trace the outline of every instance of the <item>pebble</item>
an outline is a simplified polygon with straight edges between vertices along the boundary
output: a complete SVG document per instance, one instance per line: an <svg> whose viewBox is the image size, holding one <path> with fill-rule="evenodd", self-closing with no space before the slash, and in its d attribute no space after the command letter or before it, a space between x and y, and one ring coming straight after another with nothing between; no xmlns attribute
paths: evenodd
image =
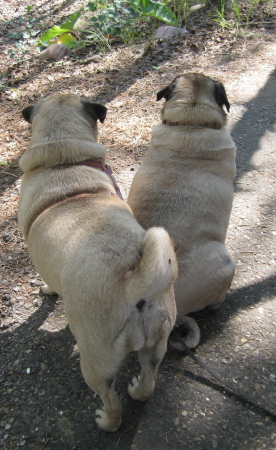
<svg viewBox="0 0 276 450"><path fill-rule="evenodd" d="M32 304L30 303L25 303L24 307L26 308L24 309L28 309L27 310L31 308Z"/></svg>
<svg viewBox="0 0 276 450"><path fill-rule="evenodd" d="M222 363L226 365L229 364L230 361L225 359L222 359Z"/></svg>
<svg viewBox="0 0 276 450"><path fill-rule="evenodd" d="M88 64L92 62L100 62L102 59L103 58L99 55L95 55L91 57L90 57L83 61L82 60L83 64Z"/></svg>
<svg viewBox="0 0 276 450"><path fill-rule="evenodd" d="M40 53L39 58L41 60L50 60L52 59L56 61L63 59L66 56L70 56L71 52L71 51L66 45L62 44L53 44L46 49Z"/></svg>
<svg viewBox="0 0 276 450"><path fill-rule="evenodd" d="M15 304L16 303L16 299L14 298L10 298L10 300L8 302L8 306L11 306Z"/></svg>
<svg viewBox="0 0 276 450"><path fill-rule="evenodd" d="M155 31L153 38L154 36L154 39L170 39L176 36L181 36L189 32L187 30L184 26L184 28L180 28L172 26L165 25L160 27Z"/></svg>

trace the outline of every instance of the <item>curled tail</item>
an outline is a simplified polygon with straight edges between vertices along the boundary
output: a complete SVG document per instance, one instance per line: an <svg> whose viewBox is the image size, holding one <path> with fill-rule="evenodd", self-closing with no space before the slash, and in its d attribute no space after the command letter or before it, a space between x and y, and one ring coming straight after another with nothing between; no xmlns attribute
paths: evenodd
<svg viewBox="0 0 276 450"><path fill-rule="evenodd" d="M163 228L157 227L153 227L146 231L142 242L141 249L142 256L138 265L134 270L127 284L127 297L130 299L153 296L167 288L169 284L175 281L177 277L177 262L175 253L172 242L168 234Z"/></svg>
<svg viewBox="0 0 276 450"><path fill-rule="evenodd" d="M199 344L200 340L200 331L199 327L194 319L188 316L185 316L177 321L175 327L178 332L186 344L190 348L195 348ZM171 335L169 339L169 342L172 347L180 351L185 351L182 346L180 342L178 341Z"/></svg>

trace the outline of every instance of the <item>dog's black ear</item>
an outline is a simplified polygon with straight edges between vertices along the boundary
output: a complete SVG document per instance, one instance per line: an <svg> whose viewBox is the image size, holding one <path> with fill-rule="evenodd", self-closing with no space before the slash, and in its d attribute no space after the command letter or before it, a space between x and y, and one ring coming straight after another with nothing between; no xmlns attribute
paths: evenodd
<svg viewBox="0 0 276 450"><path fill-rule="evenodd" d="M174 94L175 88L177 85L179 79L183 75L179 75L175 77L175 78L169 85L162 90L157 93L157 101L158 101L163 98L165 98L167 102L168 101L172 98Z"/></svg>
<svg viewBox="0 0 276 450"><path fill-rule="evenodd" d="M33 112L34 106L29 106L25 108L24 108L22 112L23 117L27 122L32 123L32 117L31 117Z"/></svg>
<svg viewBox="0 0 276 450"><path fill-rule="evenodd" d="M157 93L157 101L162 100L160 99L165 98L167 100L168 97L170 92L170 86L165 87L163 90L162 90Z"/></svg>
<svg viewBox="0 0 276 450"><path fill-rule="evenodd" d="M100 120L101 123L103 123L106 117L107 112L107 108L104 105L96 103L91 103L88 101L84 101L86 102L83 102L85 112L87 113L96 120Z"/></svg>
<svg viewBox="0 0 276 450"><path fill-rule="evenodd" d="M220 82L215 82L214 89L214 93L215 99L217 103L220 107L223 107L225 104L228 114L230 110L230 105L228 101L225 89L222 83Z"/></svg>

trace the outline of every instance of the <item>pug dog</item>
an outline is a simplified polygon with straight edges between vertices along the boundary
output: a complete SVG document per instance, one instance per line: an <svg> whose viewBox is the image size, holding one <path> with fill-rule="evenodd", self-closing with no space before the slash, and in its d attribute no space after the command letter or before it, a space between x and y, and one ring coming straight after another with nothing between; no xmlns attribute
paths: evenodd
<svg viewBox="0 0 276 450"><path fill-rule="evenodd" d="M22 180L19 207L19 224L27 243L30 256L38 272L46 284L42 288L43 293L50 294L56 293L63 297L69 325L76 339L80 353L81 368L85 381L102 399L103 408L96 411L96 421L101 430L116 431L121 423L121 402L115 391L116 374L123 360L130 351L137 351L141 367L140 378L134 378L127 390L134 399L145 400L153 393L156 373L167 348L167 340L176 318L176 310L173 287L177 274L177 261L170 237L163 228L153 227L146 231L136 221L129 206L117 196L115 183L105 165L107 148L97 142L97 120L104 122L107 108L77 94L59 94L39 99L34 106L28 106L23 111L24 118L32 124L32 136L30 146L21 157L19 164L24 173Z"/></svg>
<svg viewBox="0 0 276 450"><path fill-rule="evenodd" d="M179 273L175 286L175 297L177 308L177 323L185 334L184 339L189 347L195 347L199 343L200 331L195 321L185 314L201 310L210 305L215 309L223 302L234 275L235 265L228 253L225 244L226 234L233 201L233 182L235 175L235 145L229 133L225 128L226 120L224 105L229 113L230 107L223 84L202 74L188 73L176 77L169 85L157 93L157 100L166 99L161 114L162 123L153 127L150 147L138 171L134 177L129 194L128 203L140 225L146 229L153 226L162 226L168 231L176 247ZM182 349L181 345L174 342L175 348Z"/></svg>

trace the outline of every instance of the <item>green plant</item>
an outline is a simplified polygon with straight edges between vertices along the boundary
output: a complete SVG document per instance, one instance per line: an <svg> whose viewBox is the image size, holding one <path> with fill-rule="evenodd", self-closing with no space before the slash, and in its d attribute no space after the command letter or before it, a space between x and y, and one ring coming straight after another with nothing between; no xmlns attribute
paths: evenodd
<svg viewBox="0 0 276 450"><path fill-rule="evenodd" d="M9 55L10 55L10 58L12 58L16 60L16 62L22 62L23 56L28 55L29 51L25 49L20 49L20 47L19 46L15 44L16 48L7 50Z"/></svg>
<svg viewBox="0 0 276 450"><path fill-rule="evenodd" d="M38 40L38 45L43 47L47 47L54 43L62 43L70 48L74 47L76 40L76 36L73 30L76 23L80 16L79 12L75 14L60 26L61 27L54 26L43 33Z"/></svg>
<svg viewBox="0 0 276 450"><path fill-rule="evenodd" d="M185 22L187 21L189 6L190 8L190 0L165 0L164 3L168 7L172 10L176 18L179 25L181 25L183 21Z"/></svg>
<svg viewBox="0 0 276 450"><path fill-rule="evenodd" d="M88 9L92 12L91 22L92 28L87 30L79 29L75 26L80 16L80 13L76 13L69 19L60 26L54 26L43 33L38 41L38 45L46 47L54 43L62 43L66 45L70 48L80 45L85 45L89 42L93 41L96 45L111 48L111 42L115 39L120 39L123 41L128 41L134 37L136 33L136 25L138 21L144 18L155 18L171 25L177 26L177 21L174 14L164 3L151 0L130 0L126 1L116 0L96 0L87 4ZM84 34L86 39L78 39L80 34Z"/></svg>
<svg viewBox="0 0 276 450"><path fill-rule="evenodd" d="M108 42L110 47L111 39L118 38L128 42L135 34L135 21L137 17L136 13L126 7L126 2L116 0L107 4L94 2L89 2L87 6L93 13L99 11L98 15L93 15L91 19L93 30L90 34L90 39L95 40L101 39L104 42Z"/></svg>
<svg viewBox="0 0 276 450"><path fill-rule="evenodd" d="M9 49L8 53L12 59L13 59L18 63L22 62L26 57L28 55L30 46L34 44L36 41L35 37L40 33L40 29L37 29L37 23L40 19L35 18L31 17L22 17L17 21L23 25L24 23L25 29L7 34L9 35L7 36L14 41L14 47ZM11 19L8 23L15 27L18 23Z"/></svg>
<svg viewBox="0 0 276 450"><path fill-rule="evenodd" d="M255 12L261 0L229 0L228 2L225 0L220 0L220 4L218 10L217 8L214 15L212 18L215 22L219 23L222 27L230 29L239 29L243 25L247 25L252 16Z"/></svg>
<svg viewBox="0 0 276 450"><path fill-rule="evenodd" d="M152 17L173 26L177 26L178 24L175 16L171 10L163 3L160 3L156 1L150 0L131 0L127 2L131 10L135 11L139 16Z"/></svg>

